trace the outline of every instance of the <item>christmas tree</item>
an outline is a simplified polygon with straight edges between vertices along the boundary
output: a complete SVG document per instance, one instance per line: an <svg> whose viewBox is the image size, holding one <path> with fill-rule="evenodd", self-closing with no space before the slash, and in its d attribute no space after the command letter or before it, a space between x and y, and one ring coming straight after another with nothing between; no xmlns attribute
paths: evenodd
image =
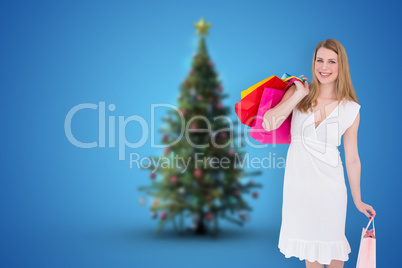
<svg viewBox="0 0 402 268"><path fill-rule="evenodd" d="M182 233L185 218L192 217L192 225L189 229L198 234L205 234L212 228L211 234L215 236L219 230L219 218L241 225L250 217L245 211L253 210L243 198L244 194L251 194L256 199L259 193L251 189L262 185L250 181L246 183L240 183L241 178L258 175L262 172L246 172L238 166L243 164L245 152L238 149L244 146L234 132L233 125L237 125L237 120L234 124L228 116L234 107L225 107L221 101L229 95L223 93L223 88L208 54L205 38L211 25L202 19L195 26L200 37L197 51L194 55L189 74L180 87L177 111L170 110L167 117L162 120L167 123L167 127L160 130L163 134L162 141L166 146L163 155L168 163L160 166L151 165L147 168L155 171L150 173L151 185L137 188L154 197L150 208L152 217L159 220L159 225L155 232L159 232L167 222L171 222L177 232Z"/></svg>

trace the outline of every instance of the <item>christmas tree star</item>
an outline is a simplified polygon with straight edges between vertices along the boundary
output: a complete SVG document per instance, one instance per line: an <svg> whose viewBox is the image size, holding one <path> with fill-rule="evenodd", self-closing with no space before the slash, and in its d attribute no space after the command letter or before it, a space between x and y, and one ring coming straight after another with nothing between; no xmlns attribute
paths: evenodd
<svg viewBox="0 0 402 268"><path fill-rule="evenodd" d="M197 29L197 34L200 35L206 35L208 34L208 30L211 26L211 24L210 23L206 23L203 17L198 23L194 23L194 25Z"/></svg>

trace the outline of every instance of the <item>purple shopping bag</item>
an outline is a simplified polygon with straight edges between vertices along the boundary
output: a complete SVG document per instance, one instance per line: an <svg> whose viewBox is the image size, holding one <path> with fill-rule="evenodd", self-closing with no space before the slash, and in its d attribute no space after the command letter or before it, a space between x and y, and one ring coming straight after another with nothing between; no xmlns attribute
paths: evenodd
<svg viewBox="0 0 402 268"><path fill-rule="evenodd" d="M375 233L374 218L372 218L369 222L366 228L363 228L362 232L358 257L356 268L375 268L376 266L376 240ZM372 220L373 224L373 229L369 230L367 230Z"/></svg>

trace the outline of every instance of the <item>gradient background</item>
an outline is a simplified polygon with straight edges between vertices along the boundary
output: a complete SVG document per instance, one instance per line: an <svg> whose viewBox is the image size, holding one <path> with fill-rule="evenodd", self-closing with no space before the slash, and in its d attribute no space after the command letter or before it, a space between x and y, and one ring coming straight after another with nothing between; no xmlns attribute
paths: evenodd
<svg viewBox="0 0 402 268"><path fill-rule="evenodd" d="M401 95L399 76L401 71L400 31L402 24L397 1L348 3L344 1L285 1L238 1L151 1L147 3L136 1L2 1L0 9L1 33L0 67L2 99L1 110L2 140L0 194L0 254L2 267L161 267L165 265L179 267L279 267L306 267L297 257L286 259L277 248L281 219L283 168L264 169L262 176L251 178L264 184L258 199L249 199L252 207L251 221L243 227L220 221L224 230L218 240L190 236L178 237L169 223L159 236L152 234L157 225L149 216L149 197L146 206L140 206L138 200L143 194L136 190L137 186L149 184L149 172L130 168L128 161L118 161L118 148L79 149L68 142L64 132L64 119L70 109L80 103L114 103L117 108L106 116L122 116L139 115L149 122L153 103L176 103L179 86L188 73L198 39L193 23L203 17L212 24L207 39L208 50L223 83L224 91L230 95L223 104L232 107L240 98L240 91L273 74L280 76L285 72L296 75L304 74L311 79L311 63L315 45L322 40L334 37L343 44L348 54L352 79L361 107L361 117L358 142L362 168L361 188L363 201L373 206L377 213L376 222L378 267L390 267L396 263L401 249L399 238L400 214L400 154L398 113ZM368 218L355 209L347 180L348 194L346 234L352 250L344 267L355 267L362 228L368 223ZM97 111L85 110L76 115L73 122L73 134L82 141L96 141L98 136ZM275 158L285 158L288 145L279 145L274 148L246 148L252 158L275 154ZM163 149L151 149L149 138L145 146L137 149L127 149L127 153L136 152L142 156L161 155ZM126 129L129 141L137 141L141 137L140 126L132 122ZM160 129L165 111L156 112L156 129ZM155 131L156 141L160 141L160 133ZM234 111L230 116L237 121ZM344 160L343 145L340 153Z"/></svg>

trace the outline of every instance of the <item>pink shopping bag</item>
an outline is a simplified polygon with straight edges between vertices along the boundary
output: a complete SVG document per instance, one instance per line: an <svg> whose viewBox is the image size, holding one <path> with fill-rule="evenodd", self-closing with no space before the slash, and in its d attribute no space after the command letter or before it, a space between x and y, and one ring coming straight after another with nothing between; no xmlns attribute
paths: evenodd
<svg viewBox="0 0 402 268"><path fill-rule="evenodd" d="M366 228L363 228L362 232L358 257L356 268L375 268L376 266L376 240L375 233L374 218L372 218L369 222ZM372 220L373 224L373 229L369 230L367 230Z"/></svg>
<svg viewBox="0 0 402 268"><path fill-rule="evenodd" d="M280 90L273 88L265 88L260 102L256 118L254 124L250 130L249 135L253 138L261 143L276 144L290 144L291 140L291 125L292 113L288 116L286 120L282 123L280 127L276 129L271 131L267 131L262 127L263 119L264 114L270 109L275 107L282 99L287 89L293 84L295 79L292 79L286 86L284 89Z"/></svg>

